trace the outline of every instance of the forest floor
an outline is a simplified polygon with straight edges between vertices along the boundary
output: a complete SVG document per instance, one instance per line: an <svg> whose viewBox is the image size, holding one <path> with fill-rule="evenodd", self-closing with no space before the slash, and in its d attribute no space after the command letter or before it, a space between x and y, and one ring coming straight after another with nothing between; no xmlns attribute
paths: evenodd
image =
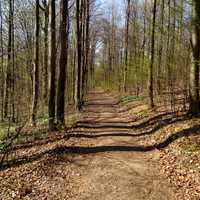
<svg viewBox="0 0 200 200"><path fill-rule="evenodd" d="M81 116L71 129L61 132L49 133L48 137L23 144L16 144L13 148L7 160L0 170L0 199L4 200L11 199L16 199L79 200L162 200L200 200L200 119L189 119L181 110L175 113L170 112L166 105L158 106L153 110L149 109L142 99L136 99L127 103L121 103L117 97L101 90L97 90L90 93Z"/></svg>

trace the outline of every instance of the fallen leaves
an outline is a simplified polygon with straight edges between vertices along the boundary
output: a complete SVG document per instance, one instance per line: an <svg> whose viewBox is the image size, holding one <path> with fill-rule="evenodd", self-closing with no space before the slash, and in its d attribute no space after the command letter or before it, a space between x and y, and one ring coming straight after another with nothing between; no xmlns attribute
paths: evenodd
<svg viewBox="0 0 200 200"><path fill-rule="evenodd" d="M196 149L196 153L188 153L186 149L188 149L185 147L189 147L190 143L189 141L194 140L194 136L190 136L190 138L185 138L181 140L177 141L172 145L170 147L168 151L163 151L162 157L160 157L160 161L164 173L173 185L176 187L178 200L179 199L184 200L199 200L200 198L200 166L200 151ZM177 147L178 151L175 151Z"/></svg>
<svg viewBox="0 0 200 200"><path fill-rule="evenodd" d="M84 160L92 158L93 155L87 155L59 154L43 153L49 152L57 147L78 145L85 147L97 146L97 139L79 138L74 137L69 140L59 133L53 133L51 138L47 138L47 134L44 138L39 138L34 145L29 145L27 149L19 145L11 157L20 158L25 156L31 158L37 155L43 155L29 162L25 162L21 165L1 171L0 172L0 185L1 199L5 200L16 199L30 199L35 200L39 199L44 200L70 199L75 193L79 185L74 186L72 181L79 179L83 176L84 171L82 167ZM156 149L147 155L152 154L149 158L148 162L156 162L171 184L176 188L177 200L200 200L200 135L194 135L190 135L186 137L179 138L175 138L164 150ZM167 109L165 112L157 110L157 114L153 111L146 111L146 105L140 105L139 107L131 109L131 113L126 110L114 119L117 120L124 120L128 117L137 121L135 125L142 124L146 124L133 130L134 134L142 134L134 138L131 144L131 137L128 139L131 145L142 145L147 146L157 144L164 141L173 134L200 124L200 120L196 119L189 119L181 120L181 116L175 116L167 114ZM88 119L102 120L108 119L112 120L116 113L109 116L108 114L101 113L96 116L84 114ZM83 128L78 129L74 128L67 131L69 133L81 132L89 134L94 134L97 129L90 128L90 133L87 129ZM134 119L133 113L140 113ZM110 141L107 139L108 145L110 145ZM28 134L32 135L31 129ZM124 136L120 136L119 141ZM145 118L148 113L148 119ZM81 160L82 165L80 164L79 159Z"/></svg>

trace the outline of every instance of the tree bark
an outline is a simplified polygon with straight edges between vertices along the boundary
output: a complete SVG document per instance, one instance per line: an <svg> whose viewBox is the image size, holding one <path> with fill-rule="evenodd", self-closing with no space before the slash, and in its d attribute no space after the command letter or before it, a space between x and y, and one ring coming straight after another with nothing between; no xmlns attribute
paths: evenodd
<svg viewBox="0 0 200 200"><path fill-rule="evenodd" d="M11 88L12 86L12 103L11 101L12 109L12 121L15 122L15 40L14 36L15 38L14 25L14 0L12 0L12 18L11 23L12 23L11 27L13 28L11 28L12 36L11 47L12 51L11 49L12 55L12 81L11 86L12 84Z"/></svg>
<svg viewBox="0 0 200 200"><path fill-rule="evenodd" d="M154 0L153 9L153 15L152 26L151 43L151 57L149 69L149 79L148 86L149 100L149 104L150 108L153 108L154 106L154 97L153 90L154 92L153 83L153 70L154 62L155 46L154 48L155 44L155 30L156 14L157 0Z"/></svg>
<svg viewBox="0 0 200 200"><path fill-rule="evenodd" d="M7 61L7 65L5 81L4 96L4 117L7 118L8 116L8 112L9 98L10 94L9 94L11 90L11 69L12 65L11 61L12 57L12 34L13 16L13 1L11 0L9 0L9 21L8 36L8 40Z"/></svg>
<svg viewBox="0 0 200 200"><path fill-rule="evenodd" d="M161 73L162 59L163 55L162 57L163 53L163 44L164 28L164 23L165 7L165 0L162 0L161 3L161 22L160 39L158 53L158 71L157 82L157 86L158 94L162 93L161 92L161 77L162 79Z"/></svg>
<svg viewBox="0 0 200 200"><path fill-rule="evenodd" d="M198 0L193 0L192 9L192 38L191 42L192 48L192 60L190 74L190 104L189 113L193 115L199 114L200 112L199 90L199 71L200 51L200 1Z"/></svg>
<svg viewBox="0 0 200 200"><path fill-rule="evenodd" d="M129 29L130 13L130 0L127 0L126 16L126 23L125 38L125 62L124 75L123 88L124 92L127 92L127 80L128 64L128 48L129 44L128 46L129 40Z"/></svg>
<svg viewBox="0 0 200 200"><path fill-rule="evenodd" d="M66 78L67 65L68 57L68 25L68 0L61 0L61 11L60 33L61 49L59 63L59 75L58 82L57 101L57 119L58 123L64 125L65 121L65 98Z"/></svg>
<svg viewBox="0 0 200 200"><path fill-rule="evenodd" d="M86 58L85 62L86 70L86 76L85 85L86 89L88 87L89 69L89 60L90 44L90 0L86 0L86 14L87 12L86 21Z"/></svg>
<svg viewBox="0 0 200 200"><path fill-rule="evenodd" d="M80 18L82 14L81 15L81 11L80 0L76 0L76 45L77 55L76 53L77 58L77 62L75 66L75 98L74 96L75 106L76 110L79 111L81 110L81 67L82 57L81 53L82 47L82 41L81 43L82 37L81 22Z"/></svg>
<svg viewBox="0 0 200 200"><path fill-rule="evenodd" d="M52 130L55 128L55 102L56 88L55 84L56 70L56 21L55 0L51 0L50 3L50 29L51 35L50 48L50 77L49 96L49 129Z"/></svg>
<svg viewBox="0 0 200 200"><path fill-rule="evenodd" d="M89 34L90 22L90 0L85 0L84 3L84 15L83 34L83 64L82 81L82 96L81 100L83 104L84 101L84 97L86 93L88 84L88 63L89 56L90 42Z"/></svg>
<svg viewBox="0 0 200 200"><path fill-rule="evenodd" d="M31 116L30 121L33 126L37 125L36 124L36 118L38 102L39 92L39 46L40 28L40 18L39 13L40 15L39 8L40 10L39 0L36 0L36 20L35 37L35 43L34 56L35 58L33 68L33 96L32 103Z"/></svg>
<svg viewBox="0 0 200 200"><path fill-rule="evenodd" d="M0 40L1 48L0 46L2 56L1 59L1 102L2 100L1 105L1 119L3 122L4 118L4 97L3 99L4 95L4 80L5 82L4 77L4 60L3 53L4 55L3 40L3 23L2 8L2 4L0 0Z"/></svg>
<svg viewBox="0 0 200 200"><path fill-rule="evenodd" d="M171 90L171 81L172 83L171 74L171 66L170 62L171 64L170 50L170 46L171 40L170 42L171 36L170 38L171 24L171 0L168 0L168 18L167 33L167 45L166 49L167 59L166 68L167 66L167 84L166 86L168 89L169 94Z"/></svg>
<svg viewBox="0 0 200 200"><path fill-rule="evenodd" d="M45 102L48 102L48 73L49 75L48 71L49 52L49 35L48 31L49 23L49 4L47 4L47 0L45 0L43 1L44 7L44 16L45 20L44 24L45 22L44 33L44 75L43 73L44 81L44 98Z"/></svg>

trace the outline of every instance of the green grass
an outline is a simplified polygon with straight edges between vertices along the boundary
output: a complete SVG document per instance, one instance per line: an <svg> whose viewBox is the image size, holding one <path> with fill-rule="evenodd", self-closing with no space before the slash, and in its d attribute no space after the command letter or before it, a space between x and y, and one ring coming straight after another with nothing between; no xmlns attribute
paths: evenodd
<svg viewBox="0 0 200 200"><path fill-rule="evenodd" d="M9 126L9 122L1 122L0 125L0 141L4 138L5 138L8 133ZM14 124L10 124L10 132L12 133L16 132L15 131L16 126Z"/></svg>
<svg viewBox="0 0 200 200"><path fill-rule="evenodd" d="M199 146L196 144L191 144L193 145L189 145L185 150L189 153L194 153L198 151L199 150Z"/></svg>
<svg viewBox="0 0 200 200"><path fill-rule="evenodd" d="M66 123L66 126L69 127L73 126L76 122L81 116L81 114L79 113L74 113L72 114L68 114L65 119Z"/></svg>
<svg viewBox="0 0 200 200"><path fill-rule="evenodd" d="M27 133L19 135L14 141L12 141L13 144L17 144L29 142L33 141L38 140L46 139L48 137L48 133L46 129L42 130L37 128L32 130L31 129L31 133L25 134ZM7 145L8 144L10 143L13 137L16 133L16 126L15 124L11 124L10 127L10 134L8 138L8 133L9 123L7 122L2 122L4 123L0 123L0 151L4 150ZM38 124L45 124L46 122L45 116L44 118L40 118L40 119L38 122Z"/></svg>
<svg viewBox="0 0 200 200"><path fill-rule="evenodd" d="M48 123L49 119L48 114L44 114L44 115L39 116L37 120L38 125L48 125Z"/></svg>
<svg viewBox="0 0 200 200"><path fill-rule="evenodd" d="M126 103L137 101L141 101L144 100L145 97L141 96L126 96L122 98L121 97L121 101L120 99L121 103L127 104Z"/></svg>
<svg viewBox="0 0 200 200"><path fill-rule="evenodd" d="M33 128L29 127L31 128L26 132L24 132L17 137L14 141L11 142L14 144L20 144L28 142L33 142L33 141L46 139L49 137L48 126L48 116L47 114L43 115L41 114L37 119L37 127L33 129ZM16 124L11 123L9 126L9 122L3 122L1 123L0 124L0 151L4 150L8 143L9 144L10 143L13 137L16 133ZM66 125L67 127L71 127L80 117L80 114L78 113L74 113L72 114L67 114L66 117ZM59 130L63 130L65 127L58 126ZM9 137L7 137L8 135L8 128L10 133ZM10 129L9 127L10 125Z"/></svg>
<svg viewBox="0 0 200 200"><path fill-rule="evenodd" d="M144 117L142 118L147 117L149 116L149 111L147 110L143 110L137 113L138 118L139 117Z"/></svg>

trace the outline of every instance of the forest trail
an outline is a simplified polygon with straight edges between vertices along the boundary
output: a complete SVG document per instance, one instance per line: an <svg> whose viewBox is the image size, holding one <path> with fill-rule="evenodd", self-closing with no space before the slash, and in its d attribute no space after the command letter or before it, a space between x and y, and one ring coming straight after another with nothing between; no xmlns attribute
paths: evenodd
<svg viewBox="0 0 200 200"><path fill-rule="evenodd" d="M134 124L134 119L132 123L127 123L129 117L122 112L119 104L115 98L108 94L98 89L97 91L90 93L88 101L84 107L83 117L77 124L73 132L78 137L82 138L84 144L80 145L78 150L83 159L79 158L80 173L72 182L76 189L76 195L70 199L77 200L131 200L175 200L173 189L160 170L156 162L159 156L159 150L146 151L136 147L140 146L140 141L145 138L135 135L138 131L129 127ZM88 141L88 148L86 145Z"/></svg>

